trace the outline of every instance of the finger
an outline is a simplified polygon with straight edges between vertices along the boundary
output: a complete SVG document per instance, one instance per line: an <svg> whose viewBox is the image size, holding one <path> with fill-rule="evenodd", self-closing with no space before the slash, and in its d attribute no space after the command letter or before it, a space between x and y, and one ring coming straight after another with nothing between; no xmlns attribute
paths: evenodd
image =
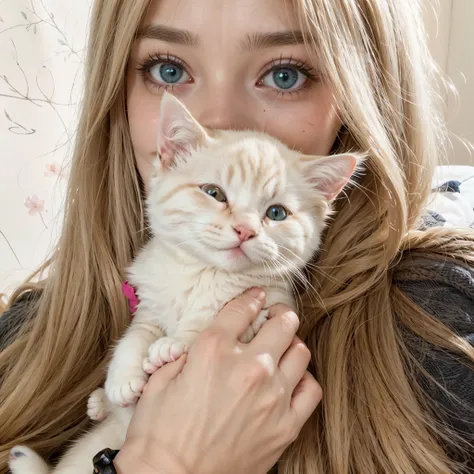
<svg viewBox="0 0 474 474"><path fill-rule="evenodd" d="M307 370L301 380L295 389L292 396L291 405L290 405L293 410L295 416L295 420L298 430L301 429L319 404L323 396L321 386Z"/></svg>
<svg viewBox="0 0 474 474"><path fill-rule="evenodd" d="M161 391L174 379L180 374L186 362L187 354L183 354L180 358L173 362L171 362L158 369L149 379L143 391L143 396L148 396L151 394L155 394Z"/></svg>
<svg viewBox="0 0 474 474"><path fill-rule="evenodd" d="M281 359L279 366L280 370L284 375L288 382L288 383L292 393L296 387L304 376L311 358L311 353L305 344L297 337L295 337L290 346Z"/></svg>
<svg viewBox="0 0 474 474"><path fill-rule="evenodd" d="M252 288L228 303L218 314L213 324L214 327L218 326L233 337L237 339L245 332L252 322L256 319L262 308L265 300L265 294L261 288Z"/></svg>
<svg viewBox="0 0 474 474"><path fill-rule="evenodd" d="M262 349L268 350L278 364L283 355L291 344L295 336L299 326L299 321L295 312L288 305L279 304L271 307L269 311L269 319L262 327L256 336L250 344L250 346L255 348L260 351Z"/></svg>

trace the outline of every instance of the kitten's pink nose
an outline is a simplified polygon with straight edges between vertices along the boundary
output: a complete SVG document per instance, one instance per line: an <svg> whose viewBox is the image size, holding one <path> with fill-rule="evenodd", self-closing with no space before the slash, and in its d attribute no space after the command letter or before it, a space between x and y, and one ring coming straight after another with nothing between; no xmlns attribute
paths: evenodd
<svg viewBox="0 0 474 474"><path fill-rule="evenodd" d="M234 230L238 235L241 242L243 242L248 240L256 235L256 232L252 229L251 228L244 225L236 225L238 226L234 226Z"/></svg>

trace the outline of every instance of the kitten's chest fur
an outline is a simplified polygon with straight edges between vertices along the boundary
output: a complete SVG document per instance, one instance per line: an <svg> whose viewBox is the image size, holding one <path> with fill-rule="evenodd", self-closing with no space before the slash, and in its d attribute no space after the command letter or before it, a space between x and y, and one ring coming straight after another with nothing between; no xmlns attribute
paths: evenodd
<svg viewBox="0 0 474 474"><path fill-rule="evenodd" d="M291 286L284 278L273 275L270 279L263 271L253 270L243 273L234 273L207 267L203 263L186 261L186 257L167 248L155 240L151 240L140 253L129 270L129 279L131 284L138 288L138 296L140 300L139 313L148 322L158 324L169 335L174 334L183 319L203 313L216 315L225 304L249 288L256 286L263 287L267 293L267 306L273 304L274 295L278 295L277 301L292 304Z"/></svg>

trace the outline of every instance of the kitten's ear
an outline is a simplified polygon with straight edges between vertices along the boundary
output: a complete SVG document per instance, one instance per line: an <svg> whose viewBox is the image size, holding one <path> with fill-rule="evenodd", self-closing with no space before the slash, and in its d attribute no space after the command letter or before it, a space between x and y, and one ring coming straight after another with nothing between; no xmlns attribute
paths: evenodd
<svg viewBox="0 0 474 474"><path fill-rule="evenodd" d="M327 157L309 156L303 156L301 159L303 166L303 173L310 183L329 201L334 200L337 196L348 183L356 168L362 161L362 156L354 154L348 153L344 154L332 155Z"/></svg>
<svg viewBox="0 0 474 474"><path fill-rule="evenodd" d="M171 94L165 92L162 98L161 104L158 134L158 154L162 166L168 167L174 163L177 154L184 156L189 154L192 150L205 143L209 136L182 103Z"/></svg>

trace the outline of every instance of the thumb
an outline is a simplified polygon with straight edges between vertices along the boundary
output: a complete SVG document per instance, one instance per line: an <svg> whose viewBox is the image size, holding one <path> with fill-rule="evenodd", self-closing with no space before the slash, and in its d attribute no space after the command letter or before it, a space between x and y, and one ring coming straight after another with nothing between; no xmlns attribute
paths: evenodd
<svg viewBox="0 0 474 474"><path fill-rule="evenodd" d="M218 326L237 340L257 317L265 303L265 294L263 290L259 288L252 288L228 303L224 307L217 316L213 324L214 326Z"/></svg>
<svg viewBox="0 0 474 474"><path fill-rule="evenodd" d="M187 358L187 354L183 354L180 358L173 362L168 363L162 367L157 370L149 379L147 384L144 389L143 394L147 393L150 394L150 392L155 393L159 392L165 389L170 382L178 376L181 372L186 362Z"/></svg>

